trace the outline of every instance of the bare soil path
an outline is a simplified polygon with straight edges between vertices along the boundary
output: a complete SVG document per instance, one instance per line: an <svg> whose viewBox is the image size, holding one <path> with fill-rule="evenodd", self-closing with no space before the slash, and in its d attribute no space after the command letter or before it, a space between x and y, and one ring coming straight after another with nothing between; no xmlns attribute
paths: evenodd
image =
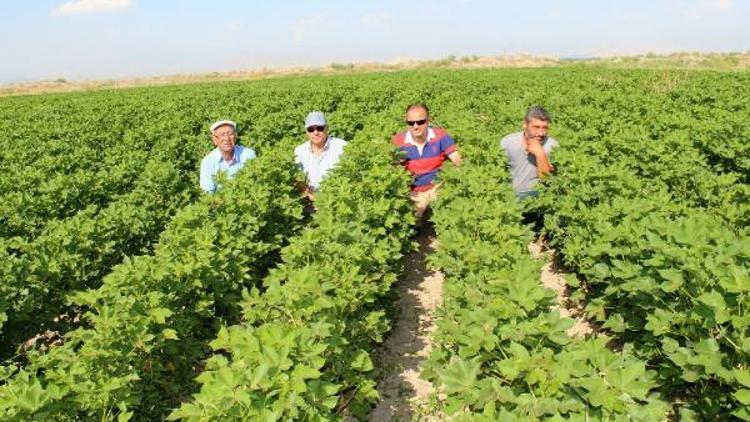
<svg viewBox="0 0 750 422"><path fill-rule="evenodd" d="M433 226L429 225L420 230L415 240L420 247L405 258L405 274L395 285L397 299L394 326L378 355L376 360L383 369L384 375L377 387L381 398L368 419L374 422L415 420L424 417L430 420L439 420L438 416L421 414L434 390L431 383L420 378L420 363L429 356L431 348L430 336L435 328L435 311L441 303L444 278L441 272L428 268L427 258L438 246ZM565 281L566 275L555 262L555 251L549 249L541 239L529 244L529 252L534 258L546 261L542 269L541 280L544 286L557 292L556 307L562 315L576 320L574 326L567 331L570 336L584 336L596 332L596 327L587 321L582 310L576 307L569 298L570 290Z"/></svg>
<svg viewBox="0 0 750 422"><path fill-rule="evenodd" d="M565 280L565 276L572 277L574 276L564 273L557 263L555 257L556 251L552 249L548 249L545 243L541 238L528 245L531 256L536 259L546 260L546 262L542 268L541 277L542 284L547 288L554 290L557 295L555 308L559 309L561 316L570 318L575 321L574 325L566 332L570 337L583 337L597 332L596 327L589 321L585 318L585 312L570 300L570 290Z"/></svg>
<svg viewBox="0 0 750 422"><path fill-rule="evenodd" d="M410 421L414 416L414 410L426 401L433 390L431 383L419 378L420 370L420 363L428 357L431 349L430 336L434 329L434 313L441 301L444 275L427 267L426 258L437 246L434 229L429 225L422 228L415 239L419 243L419 248L406 257L405 274L396 286L398 300L396 304L397 314L394 327L381 350L378 361L384 370L384 378L377 384L381 399L370 416L370 421Z"/></svg>

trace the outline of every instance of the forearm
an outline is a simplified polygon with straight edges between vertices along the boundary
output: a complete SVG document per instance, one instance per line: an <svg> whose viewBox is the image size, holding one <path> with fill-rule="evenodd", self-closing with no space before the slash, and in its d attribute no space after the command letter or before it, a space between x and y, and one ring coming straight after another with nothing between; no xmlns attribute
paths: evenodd
<svg viewBox="0 0 750 422"><path fill-rule="evenodd" d="M210 173L204 172L203 171L200 173L199 184L202 190L209 193L214 193L216 190L216 186Z"/></svg>
<svg viewBox="0 0 750 422"><path fill-rule="evenodd" d="M448 156L448 157L453 164L457 166L460 165L461 159L461 157L458 151L455 151L449 155Z"/></svg>
<svg viewBox="0 0 750 422"><path fill-rule="evenodd" d="M537 174L540 179L553 172L554 168L551 164L545 152L543 151L535 154Z"/></svg>

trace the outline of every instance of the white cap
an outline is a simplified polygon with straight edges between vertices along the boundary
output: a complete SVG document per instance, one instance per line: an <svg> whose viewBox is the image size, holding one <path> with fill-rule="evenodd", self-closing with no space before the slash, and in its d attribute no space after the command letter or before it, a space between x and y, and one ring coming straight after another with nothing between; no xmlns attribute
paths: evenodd
<svg viewBox="0 0 750 422"><path fill-rule="evenodd" d="M305 120L305 127L306 129L312 126L327 126L327 122L325 118L323 113L319 111L313 111L308 114Z"/></svg>
<svg viewBox="0 0 750 422"><path fill-rule="evenodd" d="M218 127L225 125L231 125L236 132L236 124L234 121L228 120L221 120L214 123L210 126L210 130L212 134Z"/></svg>

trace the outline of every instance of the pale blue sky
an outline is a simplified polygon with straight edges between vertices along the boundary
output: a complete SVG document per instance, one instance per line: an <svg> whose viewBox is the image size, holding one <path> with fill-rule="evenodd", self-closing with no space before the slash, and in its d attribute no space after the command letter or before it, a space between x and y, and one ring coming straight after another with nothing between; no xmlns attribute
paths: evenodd
<svg viewBox="0 0 750 422"><path fill-rule="evenodd" d="M332 63L389 62L405 58L436 59L448 56L532 54L560 57L622 55L684 51L750 51L750 0L567 0L514 1L468 0L357 1L321 0L263 1L199 0L0 0L0 83L62 78L77 80L252 69L265 67L314 66Z"/></svg>

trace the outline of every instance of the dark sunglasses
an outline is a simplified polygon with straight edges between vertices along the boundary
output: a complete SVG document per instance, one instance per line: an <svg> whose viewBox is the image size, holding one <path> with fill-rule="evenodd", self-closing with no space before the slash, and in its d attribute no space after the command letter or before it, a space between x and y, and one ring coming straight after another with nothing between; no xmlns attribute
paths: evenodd
<svg viewBox="0 0 750 422"><path fill-rule="evenodd" d="M316 131L320 132L324 132L326 128L326 126L311 126L306 129L308 133L312 133Z"/></svg>
<svg viewBox="0 0 750 422"><path fill-rule="evenodd" d="M406 124L409 126L414 126L415 124L419 126L420 126L426 123L428 119L426 118L424 119L413 121L406 120Z"/></svg>

